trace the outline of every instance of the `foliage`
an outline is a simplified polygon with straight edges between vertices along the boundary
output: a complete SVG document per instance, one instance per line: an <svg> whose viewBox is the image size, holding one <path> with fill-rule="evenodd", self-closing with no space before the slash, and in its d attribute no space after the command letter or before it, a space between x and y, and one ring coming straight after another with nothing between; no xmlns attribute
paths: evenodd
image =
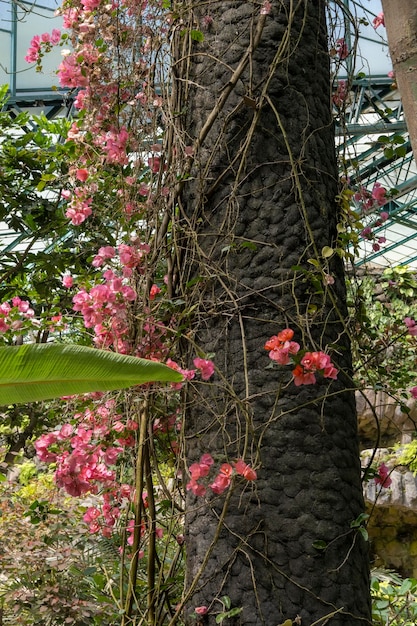
<svg viewBox="0 0 417 626"><path fill-rule="evenodd" d="M76 345L48 343L6 347L0 348L0 404L7 404L38 401L66 395L79 394L96 391L108 391L151 382L180 382L183 378L179 373L160 363Z"/></svg>
<svg viewBox="0 0 417 626"><path fill-rule="evenodd" d="M33 117L22 111L13 117L7 110L7 85L0 88L0 128L1 138L0 161L0 218L16 235L17 245L10 245L2 253L0 264L0 299L4 300L16 296L27 298L35 304L37 316L48 311L50 316L61 312L71 306L67 288L63 287L61 279L63 273L85 273L88 260L99 245L113 241L114 227L106 222L95 222L92 228L86 228L82 234L70 226L62 211L62 193L71 184L68 168L68 161L73 150L71 142L65 141L72 122L65 118L49 120L43 115Z"/></svg>
<svg viewBox="0 0 417 626"><path fill-rule="evenodd" d="M22 488L16 484L5 482L0 485L0 501L1 511L0 542L2 554L2 575L0 583L0 599L3 612L3 623L27 626L43 623L47 626L60 626L64 624L83 626L90 624L109 626L115 617L113 602L110 592L111 586L101 585L100 576L111 582L117 562L114 558L110 561L100 554L98 545L93 552L77 512L78 506L63 498L52 483L50 477L40 474Z"/></svg>
<svg viewBox="0 0 417 626"><path fill-rule="evenodd" d="M181 427L184 416L182 379L205 386L215 371L212 355L202 354L194 340L192 322L194 311L186 309L176 290L186 258L177 255L187 227L181 219L180 189L190 175L196 148L181 131L181 115L172 85L165 86L167 41L172 43L179 28L185 58L204 38L203 31L184 28L183 7L152 3L110 5L66 0L61 10L69 34L63 37L74 49L64 56L58 75L61 87L74 90L77 119L50 120L21 113L13 119L6 113L0 113L2 136L0 155L0 217L28 243L22 250L8 249L0 263L2 343L45 342L52 337L105 348L110 360L145 358L169 363L173 385L167 389L145 387L113 396L97 394L46 405L4 410L3 434L12 450L13 438L24 434L24 445L45 429L35 445L40 459L51 466L57 483L77 500L42 491L40 479L20 490L3 491L4 541L13 527L22 549L8 549L4 595L5 617L11 614L23 624L54 624L175 623L183 607L183 541L184 487L200 496L206 487L198 482L212 467L220 468L210 487L218 497L227 488L242 488L236 474L252 481L257 477L247 460L205 456L188 468L181 454ZM362 336L356 352L355 383L394 391L406 389L416 377L415 339L403 324L404 317L412 317L417 281L405 267L384 271L382 300L371 277L351 277L351 334ZM379 211L390 193L376 184L373 190L345 189L340 195L339 248L323 247L320 259L309 259L313 270L303 275L314 293L322 293L333 285L328 262L335 253L352 261L347 245L357 249L365 230L363 208ZM293 373L296 385L316 383L315 375L336 379L338 372L325 352L298 351L280 334L269 339L270 356L280 364L289 363L288 354L298 354ZM376 619L389 619L415 587L392 582L390 587L377 580L374 584ZM217 624L242 612L223 595ZM188 343L196 356L192 363L177 363L179 342ZM345 42L339 39L329 55L339 67L348 53ZM383 140L392 155L402 155L401 139L397 136ZM31 60L41 65L43 51L40 39L32 44ZM347 95L346 85L337 94L338 115L342 115ZM358 518L350 527L365 537L364 519ZM253 251L254 243L248 241L237 248ZM185 291L198 286L198 278L184 286ZM30 471L23 470L25 483L30 479ZM34 351L47 351L51 348L35 346ZM237 251L235 243L223 253ZM195 614L205 616L205 605ZM16 402L16 395L3 401ZM52 43L45 37L46 50Z"/></svg>
<svg viewBox="0 0 417 626"><path fill-rule="evenodd" d="M413 439L411 442L400 446L398 452L396 456L396 463L407 467L413 472L416 477L417 473L417 439Z"/></svg>
<svg viewBox="0 0 417 626"><path fill-rule="evenodd" d="M414 626L417 619L417 580L413 578L406 578L402 579L397 573L389 570L373 570L371 579L372 611L373 622L375 626L386 626L388 623L391 626Z"/></svg>
<svg viewBox="0 0 417 626"><path fill-rule="evenodd" d="M390 392L396 393L409 388L417 380L416 346L415 337L409 334L404 323L405 318L415 315L415 303L417 296L417 279L415 273L404 265L364 275L357 274L349 278L350 295L349 300L354 331L359 339L354 345L355 367L355 377L359 384L386 389Z"/></svg>

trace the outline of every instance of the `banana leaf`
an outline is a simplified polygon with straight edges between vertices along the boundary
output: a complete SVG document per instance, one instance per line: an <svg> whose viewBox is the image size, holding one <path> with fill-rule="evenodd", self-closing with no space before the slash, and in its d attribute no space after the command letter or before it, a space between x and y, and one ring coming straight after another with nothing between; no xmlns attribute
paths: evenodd
<svg viewBox="0 0 417 626"><path fill-rule="evenodd" d="M30 344L19 346L0 347L0 405L31 402L96 391L108 391L121 389L150 382L179 382L183 379L182 375L161 363L78 345L49 343L51 344Z"/></svg>

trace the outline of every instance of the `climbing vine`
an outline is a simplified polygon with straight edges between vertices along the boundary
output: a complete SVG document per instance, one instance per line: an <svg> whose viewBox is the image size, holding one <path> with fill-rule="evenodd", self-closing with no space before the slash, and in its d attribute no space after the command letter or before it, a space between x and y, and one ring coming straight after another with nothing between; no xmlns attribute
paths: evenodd
<svg viewBox="0 0 417 626"><path fill-rule="evenodd" d="M120 619L120 624L175 624L181 619L211 553L211 545L187 593L183 593L184 547L183 523L186 506L219 508L217 539L233 494L254 493L261 468L258 446L266 432L255 433L251 414L226 378L215 352L204 352L195 329L198 295L220 266L210 262L208 251L196 243L201 215L184 211L184 194L198 164L202 181L217 153L207 153L204 142L254 58L273 6L267 1L253 6L254 27L249 46L193 139L188 136L183 122L190 90L188 68L196 47L212 29L214 18L208 8L200 22L182 3L84 0L65 0L59 11L65 30L35 35L25 58L41 71L43 55L56 45L62 48L62 60L56 78L74 105L72 120L50 122L39 116L36 131L15 143L7 142L1 147L9 175L33 171L26 190L38 210L25 210L21 196L14 201L11 228L20 220L36 238L42 232L52 235L48 216L53 215L53 234L59 239L69 232L71 239L56 246L58 275L41 254L43 265L31 273L22 296L23 277L13 278L0 306L0 329L4 343L20 341L66 341L68 337L121 353L162 361L182 373L186 382L164 387L151 385L114 395L95 393L46 407L55 416L33 444L40 462L52 465L56 484L77 501L77 516L91 542L109 541L118 556L118 565L109 577L104 563L94 562L90 583L95 592L113 600L114 612L106 604L110 620ZM385 242L378 230L389 218L383 207L396 190L387 190L377 181L371 190L344 177L340 183L338 238L324 246L318 245L309 222L301 172L267 88L285 58L288 32L283 38L259 96L244 95L244 105L254 110L253 123L238 155L232 156L230 168L236 171L224 230L233 230L234 202L241 184L241 171L263 106L270 106L284 138L309 244L306 254L293 265L292 289L295 294L308 292L308 303L287 326L273 329L274 336L259 338L259 350L264 346L277 373L277 387L319 385L321 402L332 395L332 383L343 378L351 389L389 385L380 372L388 373L390 392L415 396L414 315L409 291L399 310L395 295L370 315L364 310L374 298L373 286L356 274L349 278L351 288L349 316L336 307L338 258L352 262L364 237L377 251ZM238 406L242 421L235 426L237 443L216 454L209 448L201 450L194 460L185 455L184 419L191 403L209 403L202 390L224 386L230 404ZM332 314L351 339L367 330L356 356L355 375L344 366L338 343L315 340L310 331L325 302L331 302ZM339 120L347 117L350 81L339 82L336 75L355 53L334 24L329 52L334 71L333 105ZM218 623L243 611L224 595L190 609L197 623L211 613ZM261 240L231 235L220 255L250 255L258 251ZM387 289L414 289L414 277L399 270L386 270ZM390 488L389 467L374 464L365 475L382 488ZM107 624L98 604L86 605L84 614L96 624ZM216 414L217 399L213 391L213 421L222 435L227 412ZM5 599L7 610L22 615L25 598L16 597L14 607ZM392 361L406 354L412 366L399 370ZM402 142L394 138L386 142L394 157ZM364 536L363 520L346 532ZM37 524L39 500L26 521ZM80 616L65 612L65 623L77 624ZM52 614L49 596L38 612ZM209 196L222 181L222 172L207 191ZM33 161L41 154L43 170L34 170ZM58 133L63 142L52 144L52 137ZM47 191L49 196L40 203L38 195ZM205 263L205 276L195 269ZM53 514L45 504L41 514ZM316 549L326 550L332 539ZM51 623L62 623L62 613ZM194 434L203 440L204 429ZM292 378L284 368L291 364ZM30 429L25 440L34 439ZM383 22L376 16L375 28Z"/></svg>

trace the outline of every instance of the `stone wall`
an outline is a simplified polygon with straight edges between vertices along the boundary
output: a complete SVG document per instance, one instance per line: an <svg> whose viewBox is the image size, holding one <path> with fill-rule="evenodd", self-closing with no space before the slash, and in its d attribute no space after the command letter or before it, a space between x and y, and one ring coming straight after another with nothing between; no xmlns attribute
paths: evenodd
<svg viewBox="0 0 417 626"><path fill-rule="evenodd" d="M395 401L384 391L357 393L359 433L362 449L362 466L367 467L375 446L378 448L372 464L376 466L384 461L391 470L390 476L392 483L388 489L382 488L372 480L365 485L364 491L367 508L370 518L368 527L373 565L397 570L401 575L417 577L417 477L405 467L399 466L396 460L396 455L386 446L410 442L417 432L417 404L415 400L404 401L409 409L409 414L402 412Z"/></svg>

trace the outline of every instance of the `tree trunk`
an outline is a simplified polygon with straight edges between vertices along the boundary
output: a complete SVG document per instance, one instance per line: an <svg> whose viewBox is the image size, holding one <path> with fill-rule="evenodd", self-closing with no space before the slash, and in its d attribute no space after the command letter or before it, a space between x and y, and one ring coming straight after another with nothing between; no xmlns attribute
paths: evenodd
<svg viewBox="0 0 417 626"><path fill-rule="evenodd" d="M205 355L215 353L216 374L213 382L194 384L184 423L187 466L207 452L213 455L216 467L242 457L256 468L259 478L251 484L239 476L224 495L197 497L188 491L186 522L187 577L186 624L195 624L194 606L208 606L208 613L199 619L205 624L215 624L215 617L229 606L243 610L224 623L275 626L289 619L305 626L314 624L351 625L370 623L367 546L361 533L350 525L364 510L360 474L355 405L351 381L350 347L346 327L344 271L338 255L322 255L323 247L335 247L338 208L335 198L338 191L333 129L330 111L330 81L324 6L324 0L274 0L269 14L260 15L260 4L232 1L197 3L182 24L182 45L188 28L204 32L204 42L192 41L189 53L180 52L175 68L181 78L173 87L183 92L184 142L195 147L191 175L185 184L180 204L181 228L177 235L181 254L178 265L182 295L192 315L187 340ZM295 330L295 339L307 350L328 350L340 372L337 381L320 380L314 385L295 387L289 366L272 367L263 343L287 326Z"/></svg>
<svg viewBox="0 0 417 626"><path fill-rule="evenodd" d="M396 81L398 85L415 160L417 161L417 6L415 0L382 0L382 2L390 52Z"/></svg>

